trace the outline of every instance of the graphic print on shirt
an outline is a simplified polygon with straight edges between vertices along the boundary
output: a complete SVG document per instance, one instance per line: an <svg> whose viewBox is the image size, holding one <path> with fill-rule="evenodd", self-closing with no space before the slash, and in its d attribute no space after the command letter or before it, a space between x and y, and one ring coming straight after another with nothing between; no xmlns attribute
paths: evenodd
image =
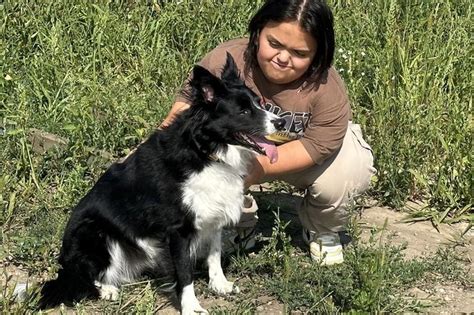
<svg viewBox="0 0 474 315"><path fill-rule="evenodd" d="M305 112L299 112L283 111L281 107L280 107L267 101L263 103L262 101L264 109L277 115L285 120L285 126L284 131L279 132L271 136L271 140L279 144L298 139L302 137L311 117L311 113Z"/></svg>

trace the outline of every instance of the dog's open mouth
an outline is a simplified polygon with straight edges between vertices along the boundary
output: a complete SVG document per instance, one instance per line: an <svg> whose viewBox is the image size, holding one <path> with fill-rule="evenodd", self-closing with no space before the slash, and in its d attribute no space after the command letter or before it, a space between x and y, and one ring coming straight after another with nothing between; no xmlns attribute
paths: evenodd
<svg viewBox="0 0 474 315"><path fill-rule="evenodd" d="M249 147L256 152L265 155L269 158L271 163L275 163L278 159L278 154L277 149L274 143L262 137L257 136L253 135L239 134L238 137L240 141L245 143L245 146Z"/></svg>

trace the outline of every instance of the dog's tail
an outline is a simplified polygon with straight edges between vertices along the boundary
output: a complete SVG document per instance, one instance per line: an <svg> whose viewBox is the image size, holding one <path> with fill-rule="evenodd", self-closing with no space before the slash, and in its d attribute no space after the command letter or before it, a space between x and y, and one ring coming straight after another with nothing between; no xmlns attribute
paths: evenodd
<svg viewBox="0 0 474 315"><path fill-rule="evenodd" d="M86 298L99 298L99 291L92 279L86 279L79 270L62 269L59 270L57 279L48 281L43 284L38 305L40 309L52 308L63 303L68 306L72 306L72 304Z"/></svg>

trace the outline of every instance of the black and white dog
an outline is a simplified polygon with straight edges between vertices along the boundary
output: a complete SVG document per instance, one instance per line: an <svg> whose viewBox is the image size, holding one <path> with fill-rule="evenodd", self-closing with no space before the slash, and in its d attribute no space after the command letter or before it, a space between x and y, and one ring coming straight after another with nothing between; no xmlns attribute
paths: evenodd
<svg viewBox="0 0 474 315"><path fill-rule="evenodd" d="M120 285L134 280L147 273L163 272L173 275L183 315L206 311L200 305L194 293L193 274L195 259L199 251L205 249L209 271L209 287L217 293L225 294L237 290L226 278L221 267L221 229L226 226L239 222L244 193L244 181L250 161L255 153L265 153L274 161L276 149L262 138L283 128L284 121L277 116L263 110L259 104L259 99L240 79L233 59L229 54L220 79L200 66L195 66L190 84L193 102L192 106L184 112L166 129L157 131L122 163L113 164L74 209L65 231L59 262L61 266L57 279L49 281L43 285L39 304L41 308L53 307L61 303L69 305L85 298L117 299Z"/></svg>

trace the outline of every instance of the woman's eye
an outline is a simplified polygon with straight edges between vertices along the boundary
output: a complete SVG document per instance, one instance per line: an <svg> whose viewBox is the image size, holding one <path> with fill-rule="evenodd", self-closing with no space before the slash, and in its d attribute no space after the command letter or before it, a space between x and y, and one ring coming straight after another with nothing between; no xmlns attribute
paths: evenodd
<svg viewBox="0 0 474 315"><path fill-rule="evenodd" d="M270 46L273 48L279 48L282 46L278 43L273 41L269 41Z"/></svg>
<svg viewBox="0 0 474 315"><path fill-rule="evenodd" d="M295 55L302 58L306 57L306 53L298 51L295 51Z"/></svg>

